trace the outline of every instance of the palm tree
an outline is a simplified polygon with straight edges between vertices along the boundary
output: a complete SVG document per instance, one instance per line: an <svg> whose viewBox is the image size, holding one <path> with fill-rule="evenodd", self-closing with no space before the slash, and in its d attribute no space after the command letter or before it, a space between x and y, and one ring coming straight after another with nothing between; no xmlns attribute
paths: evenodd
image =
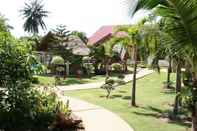
<svg viewBox="0 0 197 131"><path fill-rule="evenodd" d="M146 27L144 31L145 33L147 38L151 37L149 36L153 36L152 38L157 40L158 42L158 44L156 44L156 48L153 51L148 48L148 50L150 50L154 56L153 63L152 62L154 68L159 68L159 63L158 63L160 58L164 58L167 57L169 62L169 64L167 74L167 82L166 80L167 86L165 87L169 88L171 84L170 83L170 76L172 68L172 61L177 64L176 69L176 77L177 75L176 84L176 92L178 95L181 91L181 69L184 64L183 62L185 61L184 54L180 52L179 52L174 48L172 46L174 41L167 32L165 25L166 25L167 20L162 19L159 21L152 23L151 21L155 19L153 19L150 21L151 25L147 27L152 28L147 30ZM181 105L181 101L180 97L176 96L175 100L174 109L173 111L175 116L178 114L180 105ZM158 39L159 37L159 41ZM147 42L149 42L148 40Z"/></svg>
<svg viewBox="0 0 197 131"><path fill-rule="evenodd" d="M136 78L138 62L139 58L137 57L140 57L140 61L141 60L145 61L149 55L153 54L157 48L157 46L159 43L160 42L158 38L160 37L160 31L156 28L150 24L144 24L149 21L149 18L145 18L135 25L127 26L119 26L115 31L115 35L119 32L124 32L128 35L124 35L123 37L116 37L116 38L113 43L112 46L118 43L118 44L122 44L122 46L128 50L130 50L131 59L133 60L134 69L133 74L132 89L131 96L131 100L130 105L132 106L136 106Z"/></svg>
<svg viewBox="0 0 197 131"><path fill-rule="evenodd" d="M191 92L192 96L189 97L191 101L189 108L192 114L192 129L193 131L197 131L197 101L196 97L197 91L196 92L197 84L197 43L196 45L197 37L197 5L197 1L195 0L139 0L136 7L135 12L141 9L145 9L150 10L155 9L154 11L157 15L162 17L168 20L167 26L168 33L172 38L174 41L171 47L175 49L179 52L186 52L185 55L187 57L186 62L190 64L192 68L192 76L193 82L190 88L191 88Z"/></svg>
<svg viewBox="0 0 197 131"><path fill-rule="evenodd" d="M8 25L7 21L9 20L7 19L0 13L0 32L9 32L11 28L12 30L13 28L13 27L9 25Z"/></svg>
<svg viewBox="0 0 197 131"><path fill-rule="evenodd" d="M114 45L116 41L114 40L116 40L115 37L113 37L107 41L102 45L104 45L104 49L105 59L104 57L105 61L104 59L105 63L105 69L106 75L106 79L107 81L110 76L110 64L112 60L113 54L113 50L112 52L113 45Z"/></svg>
<svg viewBox="0 0 197 131"><path fill-rule="evenodd" d="M43 28L41 29L46 29L46 27L45 23L43 19L47 17L49 12L44 9L44 4L42 4L42 1L36 0L32 0L34 1L30 1L30 3L25 3L25 5L23 9L21 11L23 18L24 20L25 18L25 22L23 26L25 31L30 32L28 33L33 33L34 35L38 33L39 33L39 27Z"/></svg>
<svg viewBox="0 0 197 131"><path fill-rule="evenodd" d="M168 57L169 63L167 74L167 88L169 88L170 84L170 74L172 69L171 64L172 60L175 64L176 62L176 94L179 94L181 91L181 68L182 68L184 64L183 62L185 61L184 54L178 54L181 53L175 50L171 46L173 42L170 38L166 33L163 33L161 37L162 40L161 41L160 45L158 45L158 49L155 53L154 60L153 64L154 64L158 65L158 61L159 59L164 57ZM175 117L176 117L177 113L178 114L180 106L181 106L181 100L179 96L177 95L175 99L173 112ZM166 37L167 35L167 39Z"/></svg>
<svg viewBox="0 0 197 131"><path fill-rule="evenodd" d="M132 106L136 106L136 76L137 72L138 58L138 54L139 46L142 42L141 37L142 36L140 32L141 30L141 28L145 22L145 20L140 21L137 25L136 23L136 25L128 26L117 27L116 33L119 32L124 32L128 35L126 35L122 38L117 38L124 46L124 47L132 49L133 54L131 59L133 59L133 63L134 67L133 74L132 86L131 99L130 105Z"/></svg>

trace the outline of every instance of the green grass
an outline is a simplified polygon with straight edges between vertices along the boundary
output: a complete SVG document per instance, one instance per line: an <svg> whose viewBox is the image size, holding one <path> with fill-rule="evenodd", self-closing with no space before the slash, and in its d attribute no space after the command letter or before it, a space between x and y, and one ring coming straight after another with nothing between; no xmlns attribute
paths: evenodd
<svg viewBox="0 0 197 131"><path fill-rule="evenodd" d="M78 84L92 83L95 82L103 81L105 80L105 76L101 76L103 75L99 76L94 76L90 78L83 78L79 79L75 77L69 77L65 79L61 78L62 84L63 85L67 86L65 85ZM54 77L44 76L37 76L39 81L39 84L42 85L50 85L50 86L54 85L55 81L55 78Z"/></svg>
<svg viewBox="0 0 197 131"><path fill-rule="evenodd" d="M112 93L111 98L112 99L106 99L105 96L105 91L101 89L84 90L78 91L67 92L65 95L66 95L79 98L94 104L99 105L117 114L121 117L126 121L127 121L130 126L134 128L135 131L148 131L146 130L155 131L184 131L188 128L185 124L177 122L169 122L165 120L167 119L162 119L161 115L166 113L172 110L171 104L173 103L175 94L173 93L164 93L163 89L162 88L162 84L165 80L166 78L166 74L164 73L159 74L155 73L152 74L144 78L137 81L137 91L136 100L137 104L139 107L137 108L133 107L129 107L130 91L131 84L129 84L122 86L118 88ZM173 80L175 80L175 76L173 74ZM105 119L104 117L103 115L103 119Z"/></svg>
<svg viewBox="0 0 197 131"><path fill-rule="evenodd" d="M95 75L91 77L83 77L80 79L79 80L76 76L72 76L65 78L67 79L61 78L61 82L62 84L60 85L64 86L76 84L80 84L93 83L98 82L105 81L106 77L105 75ZM36 76L34 77L38 77L39 85L46 85L53 86L55 83L55 77L53 76ZM121 74L118 73L112 73L111 76L111 78L115 79L116 78Z"/></svg>

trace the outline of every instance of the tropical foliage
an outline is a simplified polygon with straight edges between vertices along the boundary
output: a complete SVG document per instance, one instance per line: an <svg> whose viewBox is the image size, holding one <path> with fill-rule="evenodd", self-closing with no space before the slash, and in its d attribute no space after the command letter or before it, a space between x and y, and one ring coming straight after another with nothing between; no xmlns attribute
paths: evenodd
<svg viewBox="0 0 197 131"><path fill-rule="evenodd" d="M191 69L192 79L192 83L188 88L191 92L192 95L187 94L187 101L190 100L190 104L189 104L191 108L189 108L192 114L193 130L193 131L197 131L197 109L196 92L197 70L197 48L196 43L197 37L197 8L197 4L196 0L157 0L159 1L151 0L139 0L135 11L142 9L150 10L158 16L162 17L164 19L166 27L166 31L173 41L170 45L173 55L179 55L183 60L184 58L186 63L190 65Z"/></svg>
<svg viewBox="0 0 197 131"><path fill-rule="evenodd" d="M31 53L31 46L27 43L20 41L14 39L13 37L6 33L1 33L0 36L0 64L1 62L0 73L1 78L0 85L1 88L0 93L1 93L0 100L0 113L1 117L0 122L1 123L0 128L6 130L25 130L32 127L33 123L30 122L36 120L35 118L38 117L38 111L37 109L41 107L37 104L39 97L36 97L36 93L32 90L30 85L32 77L34 73L35 65L37 65L36 59Z"/></svg>
<svg viewBox="0 0 197 131"><path fill-rule="evenodd" d="M24 30L30 33L36 34L39 33L39 27L43 28L41 29L46 29L46 27L45 23L43 19L47 17L49 12L44 9L44 4L42 4L42 1L36 0L32 0L28 3L25 3L25 5L23 9L22 8L21 13L23 17L25 20L24 26Z"/></svg>
<svg viewBox="0 0 197 131"><path fill-rule="evenodd" d="M58 65L64 65L64 63L65 63L63 58L59 56L54 56L52 59L51 64Z"/></svg>
<svg viewBox="0 0 197 131"><path fill-rule="evenodd" d="M86 44L88 43L88 39L85 33L84 32L74 31L70 34L78 37Z"/></svg>
<svg viewBox="0 0 197 131"><path fill-rule="evenodd" d="M7 24L7 20L4 16L0 14L0 32L10 32L8 31L14 27L11 27L11 26Z"/></svg>
<svg viewBox="0 0 197 131"><path fill-rule="evenodd" d="M14 38L8 30L9 27L6 27L6 22L1 24L4 29L0 31L0 130L9 131L46 131L66 130L64 129L74 130L79 128L83 128L81 125L81 120L77 120L71 117L71 112L68 108L68 103L66 107L62 102L57 101L57 96L55 92L49 92L46 87L42 93L42 89L39 89L32 86L32 82L34 81L34 74L42 72L43 67L37 60L33 52L32 47L32 43L27 40L29 39L18 39Z"/></svg>
<svg viewBox="0 0 197 131"><path fill-rule="evenodd" d="M147 19L144 19L135 25L125 26L116 27L118 28L115 30L115 34L119 32L123 32L127 33L123 36L119 38L120 37L115 37L114 42L114 44L122 44L123 48L125 48L133 61L134 70L133 75L131 101L130 105L131 104L132 106L136 106L135 93L136 95L136 78L138 61L142 60L143 62L147 57L147 56L151 54L152 51L151 50L155 50L157 48L155 48L157 44L157 40L153 41L150 42L150 38L153 37L155 38L156 30L152 30L155 29L150 27L152 26L148 26L144 24L147 22ZM147 33L148 31L152 31L152 33ZM150 50L147 50L147 48L150 49ZM113 44L112 47L114 46Z"/></svg>

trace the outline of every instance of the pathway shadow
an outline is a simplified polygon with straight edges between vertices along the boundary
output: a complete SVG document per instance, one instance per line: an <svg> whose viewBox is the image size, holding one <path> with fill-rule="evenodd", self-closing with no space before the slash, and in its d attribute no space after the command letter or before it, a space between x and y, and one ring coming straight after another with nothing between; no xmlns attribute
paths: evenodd
<svg viewBox="0 0 197 131"><path fill-rule="evenodd" d="M98 97L102 98L106 98L106 95L101 95Z"/></svg>
<svg viewBox="0 0 197 131"><path fill-rule="evenodd" d="M111 95L109 99L121 98L122 96L123 95L116 94L115 95ZM106 95L101 95L98 97L102 98L106 98Z"/></svg>
<svg viewBox="0 0 197 131"><path fill-rule="evenodd" d="M143 109L149 112L149 113L142 112L138 111L135 111L134 114L142 116L152 117L156 117L154 118L160 119L164 121L164 119L167 123L171 123L187 127L188 128L192 127L191 126L191 122L187 120L182 119L173 117L173 112L170 110L164 110L164 111L158 108L150 106L146 107L140 107Z"/></svg>
<svg viewBox="0 0 197 131"><path fill-rule="evenodd" d="M67 85L80 84L84 84L88 82L88 81L81 79L69 78L71 79L67 79L63 81L62 81L61 85L66 86Z"/></svg>
<svg viewBox="0 0 197 131"><path fill-rule="evenodd" d="M169 90L165 89L167 90L162 91L162 93L167 94L175 94L176 93L175 90L167 89Z"/></svg>
<svg viewBox="0 0 197 131"><path fill-rule="evenodd" d="M115 95L111 95L110 98L115 99L113 98L118 98L122 97L122 95L116 94Z"/></svg>
<svg viewBox="0 0 197 131"><path fill-rule="evenodd" d="M131 98L131 96L123 96L122 99L125 100L130 100Z"/></svg>
<svg viewBox="0 0 197 131"><path fill-rule="evenodd" d="M127 93L127 91L117 91L120 93Z"/></svg>

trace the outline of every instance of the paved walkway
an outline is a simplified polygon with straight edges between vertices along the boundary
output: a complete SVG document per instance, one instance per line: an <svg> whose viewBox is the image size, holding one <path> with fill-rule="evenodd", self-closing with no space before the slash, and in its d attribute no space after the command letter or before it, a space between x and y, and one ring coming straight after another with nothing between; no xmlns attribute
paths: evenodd
<svg viewBox="0 0 197 131"><path fill-rule="evenodd" d="M98 83L81 84L77 85L63 86L58 86L60 87L56 88L56 92L59 98L66 103L68 99L69 101L69 105L74 114L82 118L85 127L85 131L133 131L133 129L123 120L120 117L113 113L99 106L94 105L84 101L69 97L65 96L64 95L64 91L79 90L86 89L101 88L99 87L105 83L103 82L96 82ZM141 78L149 74L153 73L153 70L144 69L140 69L137 74L137 79ZM133 75L131 74L127 75L126 74L124 81L127 82L131 81Z"/></svg>
<svg viewBox="0 0 197 131"><path fill-rule="evenodd" d="M84 84L78 84L66 86L58 86L57 88L62 91L69 91L76 90L91 89L99 88L106 82L102 81L104 82L99 82ZM138 79L150 74L153 73L153 70L150 70L146 68L144 69L139 69L136 77ZM124 81L127 82L132 81L133 75L134 74L127 74L129 75L125 75Z"/></svg>
<svg viewBox="0 0 197 131"><path fill-rule="evenodd" d="M58 95L62 101L67 102L68 99L69 101L69 105L74 114L81 118L85 127L85 131L134 131L127 123L118 116L115 114L101 107L88 103L84 101L73 98L68 97L63 95L61 91L59 91Z"/></svg>

